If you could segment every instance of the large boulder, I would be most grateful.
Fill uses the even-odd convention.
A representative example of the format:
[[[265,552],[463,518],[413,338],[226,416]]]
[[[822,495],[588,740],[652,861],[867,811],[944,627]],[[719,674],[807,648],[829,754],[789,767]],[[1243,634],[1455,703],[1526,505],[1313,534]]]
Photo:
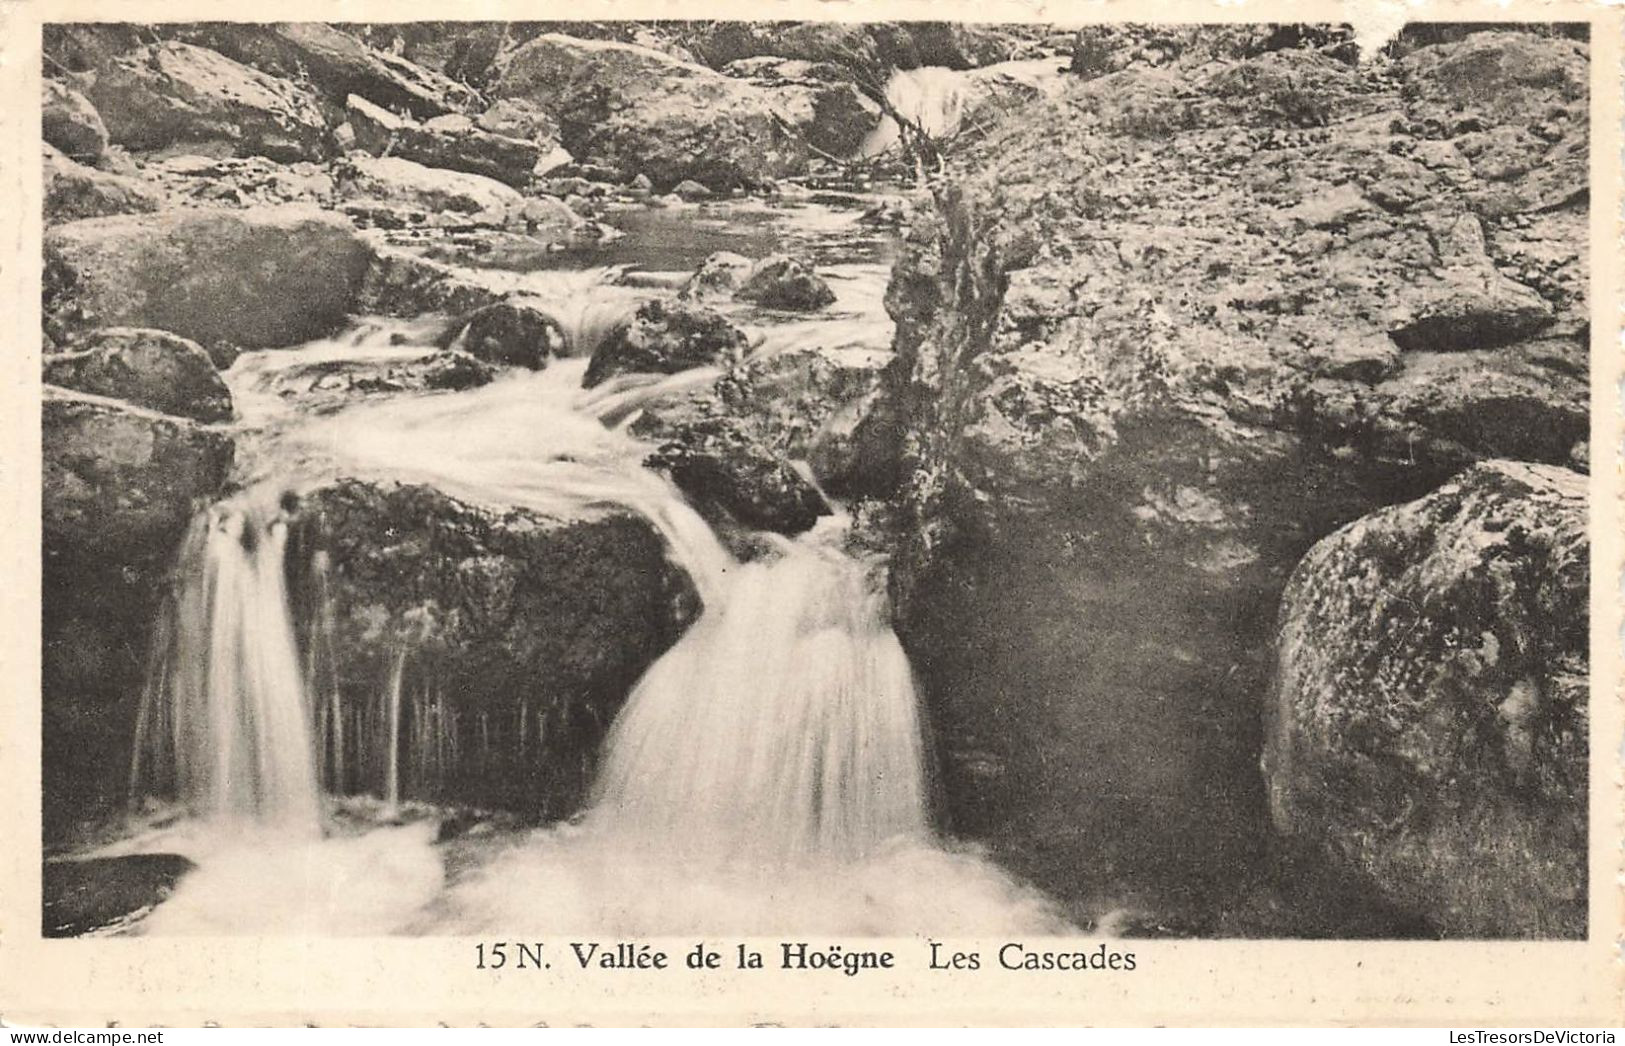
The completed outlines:
[[[481,175],[432,167],[398,156],[376,157],[352,153],[337,168],[340,181],[339,191],[342,198],[415,210],[434,220],[500,226],[522,219],[526,201],[516,190],[501,182]]]
[[[230,474],[234,446],[228,435],[182,419],[96,397],[47,388],[42,420],[42,621],[43,811],[47,837],[58,837],[75,821],[125,799],[135,720],[151,626],[157,616],[171,560],[196,509],[219,495]]]
[[[47,384],[127,401],[138,406],[203,422],[229,421],[234,416],[231,394],[207,352],[194,342],[165,331],[134,328],[104,328],[78,339],[69,350],[45,356],[43,380]]]
[[[853,84],[851,71],[839,65],[766,57],[735,61],[724,68],[724,74],[771,90],[795,131],[812,147],[826,156],[842,158],[854,155],[881,122],[881,106]]]
[[[501,300],[515,289],[514,274],[496,270],[468,268],[437,261],[408,248],[375,243],[356,303],[357,312],[410,318],[431,312],[464,315]]]
[[[448,76],[412,62],[401,56],[373,49],[358,38],[334,26],[316,22],[268,23],[198,23],[185,23],[174,30],[179,38],[211,49],[272,76],[310,83],[328,103],[341,108],[352,93],[391,110],[406,111],[420,120],[471,109],[478,97],[469,87]]]
[[[421,124],[409,118],[398,116],[358,96],[349,96],[345,112],[359,148],[375,156],[392,156],[434,167],[488,177],[518,188],[527,185],[545,149],[536,141],[483,131],[466,117],[449,115]]]
[[[695,606],[687,575],[668,560],[657,532],[645,519],[626,510],[606,509],[558,519],[522,510],[495,511],[461,502],[430,488],[341,480],[301,494],[296,532],[295,592],[310,593],[318,579],[328,603],[332,686],[345,715],[367,716],[390,678],[397,657],[404,651],[403,736],[434,724],[436,744],[408,744],[401,778],[407,795],[517,810],[541,819],[568,816],[581,801],[607,729],[640,673],[679,636]],[[358,752],[349,752],[346,789],[377,790]]]
[[[153,186],[141,179],[96,169],[77,162],[50,145],[45,145],[42,156],[44,177],[44,217],[48,224],[119,214],[150,212],[158,209],[162,198]]]
[[[42,135],[46,143],[79,162],[93,165],[102,159],[108,144],[108,132],[97,110],[81,93],[58,80],[48,78],[43,81]]]
[[[585,387],[594,387],[613,376],[625,373],[673,374],[690,368],[714,365],[726,367],[740,360],[748,343],[746,334],[720,314],[707,308],[656,299],[640,305],[631,319],[618,325],[594,351],[583,381]]]
[[[58,336],[97,326],[140,326],[168,330],[201,343],[225,341],[249,348],[284,346],[320,337],[342,323],[367,270],[368,250],[347,221],[312,207],[292,205],[238,210],[193,209],[83,220],[50,228],[44,237],[46,326]]]
[[[1428,116],[1453,50],[1495,51],[1568,69],[1574,41],[1493,32],[1439,47],[1427,63],[1401,66],[1401,80],[1303,48],[1122,70],[1071,84],[967,149],[932,218],[917,222],[887,291],[899,355],[886,389],[900,431],[893,474],[901,477],[894,584],[900,631],[919,670],[939,738],[947,811],[957,830],[988,838],[1019,868],[1062,895],[1098,899],[1128,881],[1151,903],[1207,920],[1236,880],[1214,872],[1262,860],[1268,815],[1256,769],[1277,602],[1294,565],[1317,540],[1369,511],[1421,496],[1478,459],[1510,457],[1569,467],[1583,463],[1589,404],[1584,195],[1547,196],[1540,167],[1477,172],[1468,156],[1492,121],[1443,126]],[[1481,121],[1554,107],[1565,114],[1533,159],[1560,158],[1587,134],[1568,79],[1512,77]],[[1502,214],[1504,199],[1527,200],[1533,209]]]
[[[771,91],[644,47],[551,34],[534,39],[505,56],[501,74],[490,90],[496,98],[523,98],[556,116],[563,146],[578,160],[608,166],[628,181],[641,172],[662,192],[687,179],[717,191],[751,185],[801,171],[808,156],[807,146],[790,128]]]
[[[1264,762],[1274,823],[1371,880],[1388,899],[1446,936],[1583,938],[1587,935],[1589,552],[1587,477],[1557,466],[1492,461],[1476,465],[1427,497],[1362,518],[1318,543],[1297,567],[1284,596],[1280,620],[1278,681],[1268,712]]]
[[[283,161],[323,158],[329,151],[326,125],[315,95],[290,80],[267,75],[206,48],[170,40],[113,57],[80,80],[81,89],[100,114],[112,142],[142,152],[174,150],[232,155],[260,155]]]

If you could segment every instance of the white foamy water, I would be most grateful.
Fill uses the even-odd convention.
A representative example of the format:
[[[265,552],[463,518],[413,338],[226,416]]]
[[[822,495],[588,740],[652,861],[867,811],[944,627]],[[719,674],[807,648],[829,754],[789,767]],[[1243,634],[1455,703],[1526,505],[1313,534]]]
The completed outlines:
[[[177,612],[167,618],[145,711],[137,791],[171,791],[193,816],[127,840],[109,852],[182,852],[200,865],[135,932],[318,935],[563,930],[652,934],[691,932],[985,933],[1063,929],[1049,904],[970,850],[945,846],[930,826],[916,685],[880,592],[862,566],[839,551],[845,519],[837,515],[795,541],[770,536],[771,554],[740,564],[668,481],[641,466],[649,451],[622,424],[645,406],[717,379],[710,367],[668,376],[623,376],[583,391],[584,357],[553,362],[542,372],[510,372],[480,389],[374,398],[317,417],[302,409],[281,379],[301,366],[416,360],[432,348],[433,324],[380,321],[297,350],[246,355],[228,376],[250,430],[248,474],[261,482],[202,517],[183,555]],[[589,806],[573,822],[502,839],[459,839],[456,881],[448,881],[433,823],[364,826],[334,815],[317,782],[360,782],[379,796],[376,821],[404,815],[404,782],[438,747],[433,731],[456,711],[441,695],[412,690],[410,643],[395,655],[366,722],[344,719],[335,695],[315,685],[315,656],[302,663],[295,635],[316,635],[320,622],[299,619],[286,591],[287,524],[283,497],[341,476],[429,485],[475,505],[577,519],[614,506],[648,518],[695,584],[704,610],[634,687],[606,740]],[[568,336],[585,345],[626,308],[618,291],[599,293],[608,271],[551,277]],[[860,348],[873,338],[874,293],[851,289],[864,308],[831,318],[824,335]],[[758,354],[788,351],[816,336],[816,322],[796,317],[754,337]],[[360,766],[345,766],[345,729],[370,737]],[[402,706],[411,691],[415,709],[403,739]],[[309,572],[320,589],[327,565],[316,561]]]

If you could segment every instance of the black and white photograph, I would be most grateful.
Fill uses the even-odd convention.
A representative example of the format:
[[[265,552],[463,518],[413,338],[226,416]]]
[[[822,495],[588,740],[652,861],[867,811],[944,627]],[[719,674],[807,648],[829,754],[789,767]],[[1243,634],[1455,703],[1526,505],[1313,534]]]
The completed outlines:
[[[638,941],[660,937],[815,941],[765,958],[788,969],[868,964],[870,938],[998,940],[982,966],[1123,972],[1155,940],[1586,941],[1595,931],[1592,821],[1592,22],[1517,21],[1113,23],[930,21],[45,21],[41,38],[39,932],[46,938],[438,938],[596,942],[582,966],[637,965]]]

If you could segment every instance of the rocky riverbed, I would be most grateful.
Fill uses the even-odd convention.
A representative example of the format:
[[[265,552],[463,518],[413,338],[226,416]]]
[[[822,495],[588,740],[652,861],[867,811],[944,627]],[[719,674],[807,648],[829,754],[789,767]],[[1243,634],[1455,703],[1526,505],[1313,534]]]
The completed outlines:
[[[850,515],[846,545],[889,590],[893,619],[919,679],[940,826],[1040,888],[1076,926],[1161,935],[1583,936],[1585,928],[1588,389],[1588,42],[1562,26],[1428,27],[1364,53],[1339,26],[1107,27],[657,22],[54,26],[47,31],[44,129],[44,782],[46,837],[64,855],[123,830],[142,695],[164,646],[163,609],[185,587],[176,560],[200,509],[288,475],[289,590],[308,668],[325,686],[323,772],[337,793],[373,792],[380,767],[356,742],[410,649],[420,800],[540,823],[579,809],[610,726],[639,675],[685,633],[703,597],[647,512],[528,488],[505,500],[491,476],[522,448],[568,473],[591,441],[557,445],[513,390],[538,381],[635,446],[742,562],[773,555],[774,542]],[[410,431],[392,403],[470,412],[466,444],[403,457],[367,433]],[[119,923],[94,897],[105,859],[49,877],[74,891],[53,908],[61,932]],[[121,885],[105,904],[133,912],[156,899]],[[189,867],[178,858],[149,877],[167,892]]]

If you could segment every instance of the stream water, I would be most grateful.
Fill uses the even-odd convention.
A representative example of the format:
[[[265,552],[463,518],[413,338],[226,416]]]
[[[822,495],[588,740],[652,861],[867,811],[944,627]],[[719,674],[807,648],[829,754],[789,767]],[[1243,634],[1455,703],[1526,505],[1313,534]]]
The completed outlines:
[[[300,368],[417,359],[434,349],[432,323],[362,320],[352,332],[300,348],[245,354],[228,374],[242,418],[239,471],[245,490],[199,516],[182,550],[176,594],[158,626],[132,781],[136,794],[173,794],[179,804],[146,816],[98,855],[172,851],[197,862],[169,899],[124,932],[298,935],[582,931],[652,934],[688,932],[988,933],[1063,929],[1050,904],[979,856],[939,838],[928,817],[922,730],[913,675],[869,570],[841,550],[846,519],[838,512],[798,539],[762,535],[772,553],[742,564],[666,479],[642,467],[649,450],[620,424],[644,405],[718,375],[704,368],[660,379],[626,378],[583,391],[581,356],[460,392],[410,393],[321,406],[281,394],[283,377]],[[285,588],[290,494],[337,475],[428,484],[475,505],[572,517],[609,503],[645,516],[695,584],[703,609],[681,638],[639,679],[609,733],[586,810],[567,823],[436,841],[443,812],[402,791],[439,745],[432,716],[413,714],[412,738],[402,739],[402,694],[412,690],[410,646],[403,646],[365,724],[329,709],[295,640],[304,622]],[[802,345],[885,353],[892,331],[882,305],[891,243],[859,225],[850,200],[769,207],[756,203],[630,212],[610,255],[566,258],[523,277],[585,349],[605,316],[621,315],[668,274],[690,271],[717,248],[759,254],[788,245],[815,260],[838,294],[834,307],[809,319],[735,308],[759,357]]]

